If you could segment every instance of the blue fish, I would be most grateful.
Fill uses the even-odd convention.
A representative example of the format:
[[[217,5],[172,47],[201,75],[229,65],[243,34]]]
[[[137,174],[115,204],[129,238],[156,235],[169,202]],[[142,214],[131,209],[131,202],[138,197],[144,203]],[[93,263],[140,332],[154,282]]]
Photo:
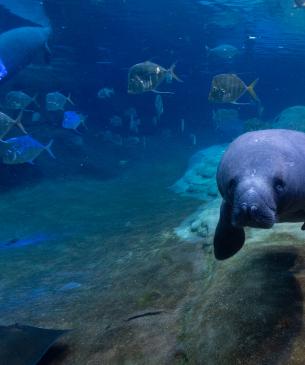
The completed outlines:
[[[15,164],[32,163],[45,149],[51,157],[55,159],[55,157],[51,149],[52,144],[54,140],[52,140],[45,146],[27,134],[26,136],[15,137],[2,142],[1,146],[5,151],[2,158],[4,164]]]
[[[3,250],[14,249],[27,246],[32,245],[40,244],[44,242],[56,239],[58,237],[55,235],[51,235],[43,233],[39,233],[35,235],[23,238],[14,238],[10,240],[2,242],[0,242],[0,250]]]
[[[63,128],[70,129],[77,131],[77,129],[81,124],[86,127],[85,120],[88,117],[80,113],[78,113],[74,111],[67,111],[64,113],[64,117],[63,122],[62,124]]]

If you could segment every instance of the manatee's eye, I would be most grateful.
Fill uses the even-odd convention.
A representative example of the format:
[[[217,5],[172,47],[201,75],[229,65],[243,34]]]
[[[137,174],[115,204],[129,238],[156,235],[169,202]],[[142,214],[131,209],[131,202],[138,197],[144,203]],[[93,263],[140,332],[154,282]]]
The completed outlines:
[[[229,182],[228,187],[228,192],[230,195],[233,194],[237,185],[237,180],[236,178],[232,178]]]
[[[285,184],[282,179],[278,178],[275,178],[273,182],[274,189],[279,193],[283,192],[285,188]]]

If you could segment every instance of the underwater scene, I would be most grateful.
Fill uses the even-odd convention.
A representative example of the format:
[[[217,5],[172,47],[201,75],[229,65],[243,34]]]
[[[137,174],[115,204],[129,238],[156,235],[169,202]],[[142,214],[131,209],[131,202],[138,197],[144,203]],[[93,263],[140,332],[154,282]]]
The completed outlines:
[[[305,365],[305,360],[305,127],[305,0],[0,0],[0,344],[0,365]]]

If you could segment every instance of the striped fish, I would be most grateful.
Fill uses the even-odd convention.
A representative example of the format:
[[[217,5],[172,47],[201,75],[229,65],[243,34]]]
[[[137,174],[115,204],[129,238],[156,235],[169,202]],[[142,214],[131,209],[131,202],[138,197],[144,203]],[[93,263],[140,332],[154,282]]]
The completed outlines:
[[[256,94],[254,88],[258,80],[258,78],[248,86],[235,74],[220,74],[213,77],[209,95],[208,100],[214,103],[226,103],[241,104],[236,102],[247,92],[250,94],[255,101],[260,103],[260,100]]]

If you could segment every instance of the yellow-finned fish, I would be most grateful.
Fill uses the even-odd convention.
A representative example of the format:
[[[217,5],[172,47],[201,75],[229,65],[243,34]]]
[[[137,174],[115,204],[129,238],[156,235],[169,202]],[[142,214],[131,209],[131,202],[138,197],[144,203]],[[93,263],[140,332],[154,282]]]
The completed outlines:
[[[260,100],[253,89],[258,81],[258,78],[254,81],[248,86],[235,74],[220,74],[213,77],[210,91],[208,99],[210,102],[217,103],[227,103],[240,104],[236,102],[247,92],[248,92],[256,102],[260,103]]]

